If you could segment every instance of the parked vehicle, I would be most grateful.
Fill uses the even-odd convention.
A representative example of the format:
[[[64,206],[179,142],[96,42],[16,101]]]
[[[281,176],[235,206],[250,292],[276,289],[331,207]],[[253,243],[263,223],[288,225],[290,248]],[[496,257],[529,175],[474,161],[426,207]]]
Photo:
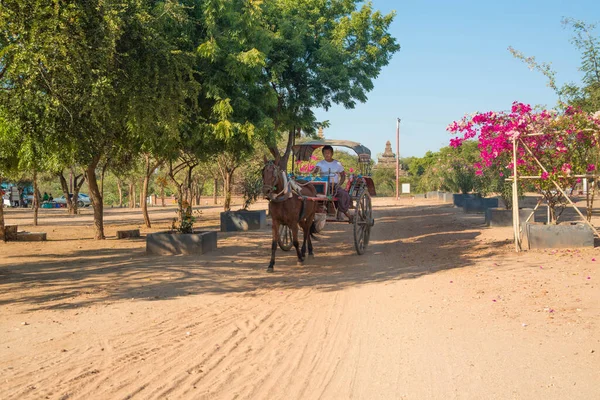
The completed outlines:
[[[81,193],[78,194],[78,199],[77,203],[78,207],[89,207],[91,204],[91,200],[88,195]],[[68,204],[64,195],[61,196],[53,199],[53,202],[59,204],[64,205]],[[73,198],[73,194],[69,195],[71,199]]]

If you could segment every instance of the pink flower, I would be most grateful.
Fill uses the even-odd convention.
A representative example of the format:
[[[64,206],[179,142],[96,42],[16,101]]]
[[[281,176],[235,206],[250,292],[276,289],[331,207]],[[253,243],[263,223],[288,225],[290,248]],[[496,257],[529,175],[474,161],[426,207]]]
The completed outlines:
[[[562,172],[566,174],[570,174],[571,172],[571,164],[567,163],[564,163],[561,168]]]
[[[596,170],[596,166],[593,164],[588,164],[587,168],[587,172],[591,172]]]
[[[349,172],[352,173],[354,173],[354,169],[353,168],[349,168]]]
[[[544,171],[541,175],[541,179],[544,180],[548,180],[549,176],[549,174],[548,173]]]
[[[500,172],[499,175],[500,177],[504,177],[504,173],[502,172]]]
[[[476,170],[475,173],[477,176],[481,176],[483,175],[483,171],[480,169],[478,170]]]
[[[316,155],[312,155],[311,154],[310,159],[314,161],[317,160],[317,156]]]

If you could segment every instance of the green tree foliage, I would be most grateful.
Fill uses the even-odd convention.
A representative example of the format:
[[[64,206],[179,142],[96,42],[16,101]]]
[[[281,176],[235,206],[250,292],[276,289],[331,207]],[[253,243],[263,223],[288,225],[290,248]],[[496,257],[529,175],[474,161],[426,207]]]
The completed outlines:
[[[23,134],[35,131],[33,140],[56,154],[73,156],[75,162],[84,166],[94,208],[96,238],[103,238],[103,201],[96,177],[96,169],[103,159],[138,146],[154,133],[178,132],[182,107],[195,86],[189,78],[192,74],[190,44],[182,43],[182,33],[190,27],[184,5],[172,2],[110,1],[77,1],[66,4],[40,3],[34,0],[4,1],[0,18],[2,70],[0,84],[4,89],[0,101],[20,123]],[[27,125],[42,125],[43,129],[25,129]]]
[[[556,74],[550,63],[536,61],[535,57],[529,57],[509,46],[509,51],[517,58],[526,63],[530,69],[539,71],[548,78],[547,85],[558,94],[561,106],[568,105],[575,106],[592,113],[600,111],[600,41],[595,31],[597,25],[588,23],[570,18],[563,18],[561,22],[565,28],[570,28],[574,33],[571,39],[572,44],[581,52],[581,63],[579,69],[583,73],[582,84],[572,83],[567,83],[560,87],[556,82]]]
[[[257,143],[268,143],[273,156],[282,156],[275,144],[281,132],[294,136],[299,128],[311,135],[316,125],[313,109],[340,104],[351,109],[359,101],[365,101],[376,77],[399,47],[388,31],[394,14],[384,15],[374,10],[372,4],[353,0],[275,1],[232,0],[184,1],[99,0],[41,3],[36,0],[9,0],[1,2],[0,15],[0,113],[21,137],[16,154],[21,167],[36,173],[60,174],[66,169],[77,168],[85,177],[94,208],[95,237],[104,238],[103,213],[105,177],[114,175],[120,192],[126,181],[125,177],[143,161],[142,205],[158,166],[162,166],[164,179],[167,170],[180,195],[192,193],[194,167],[218,154],[227,155],[232,162],[224,180],[231,183],[234,171],[252,155]],[[286,140],[283,159],[288,159],[291,141]],[[0,143],[9,137],[3,128]]]
[[[312,134],[318,125],[313,110],[318,107],[327,109],[336,103],[352,109],[357,102],[367,101],[367,93],[373,89],[373,80],[400,47],[388,31],[395,13],[386,15],[374,10],[370,2],[364,3],[359,9],[360,0],[317,0],[311,1],[275,0],[264,3],[264,26],[269,35],[270,44],[265,66],[266,80],[276,95],[276,107],[271,113],[276,134],[285,133],[287,137],[284,153],[280,153],[276,143],[276,137],[270,138],[269,149],[274,157],[281,160],[282,167],[286,167],[297,128]]]

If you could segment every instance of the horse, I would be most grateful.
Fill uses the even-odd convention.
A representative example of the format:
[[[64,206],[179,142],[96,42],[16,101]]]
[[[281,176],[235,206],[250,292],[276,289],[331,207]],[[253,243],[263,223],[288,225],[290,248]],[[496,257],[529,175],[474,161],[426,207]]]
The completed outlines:
[[[305,198],[308,197],[316,197],[316,190],[311,183],[299,183],[288,179],[286,172],[274,161],[269,161],[265,158],[265,165],[262,171],[263,187],[263,194],[269,202],[269,212],[272,218],[272,236],[271,259],[266,272],[274,272],[275,256],[279,238],[279,228],[281,224],[286,225],[292,232],[292,241],[297,253],[298,264],[302,264],[306,255],[306,249],[308,244],[308,257],[314,257],[311,236],[315,232],[314,219],[317,207],[315,202]],[[303,248],[299,249],[298,234],[298,224],[303,229]]]

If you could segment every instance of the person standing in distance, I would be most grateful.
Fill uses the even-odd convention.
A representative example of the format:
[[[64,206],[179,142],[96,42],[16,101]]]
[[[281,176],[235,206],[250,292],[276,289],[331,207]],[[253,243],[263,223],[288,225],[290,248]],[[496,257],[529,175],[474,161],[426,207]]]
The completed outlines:
[[[338,220],[340,217],[339,212],[344,213],[350,222],[354,219],[348,213],[351,202],[351,199],[349,195],[342,187],[346,177],[345,171],[343,165],[338,161],[333,158],[333,148],[329,145],[325,145],[322,149],[324,160],[319,161],[314,169],[313,173],[328,177],[328,181],[334,184],[333,194],[338,200]]]

